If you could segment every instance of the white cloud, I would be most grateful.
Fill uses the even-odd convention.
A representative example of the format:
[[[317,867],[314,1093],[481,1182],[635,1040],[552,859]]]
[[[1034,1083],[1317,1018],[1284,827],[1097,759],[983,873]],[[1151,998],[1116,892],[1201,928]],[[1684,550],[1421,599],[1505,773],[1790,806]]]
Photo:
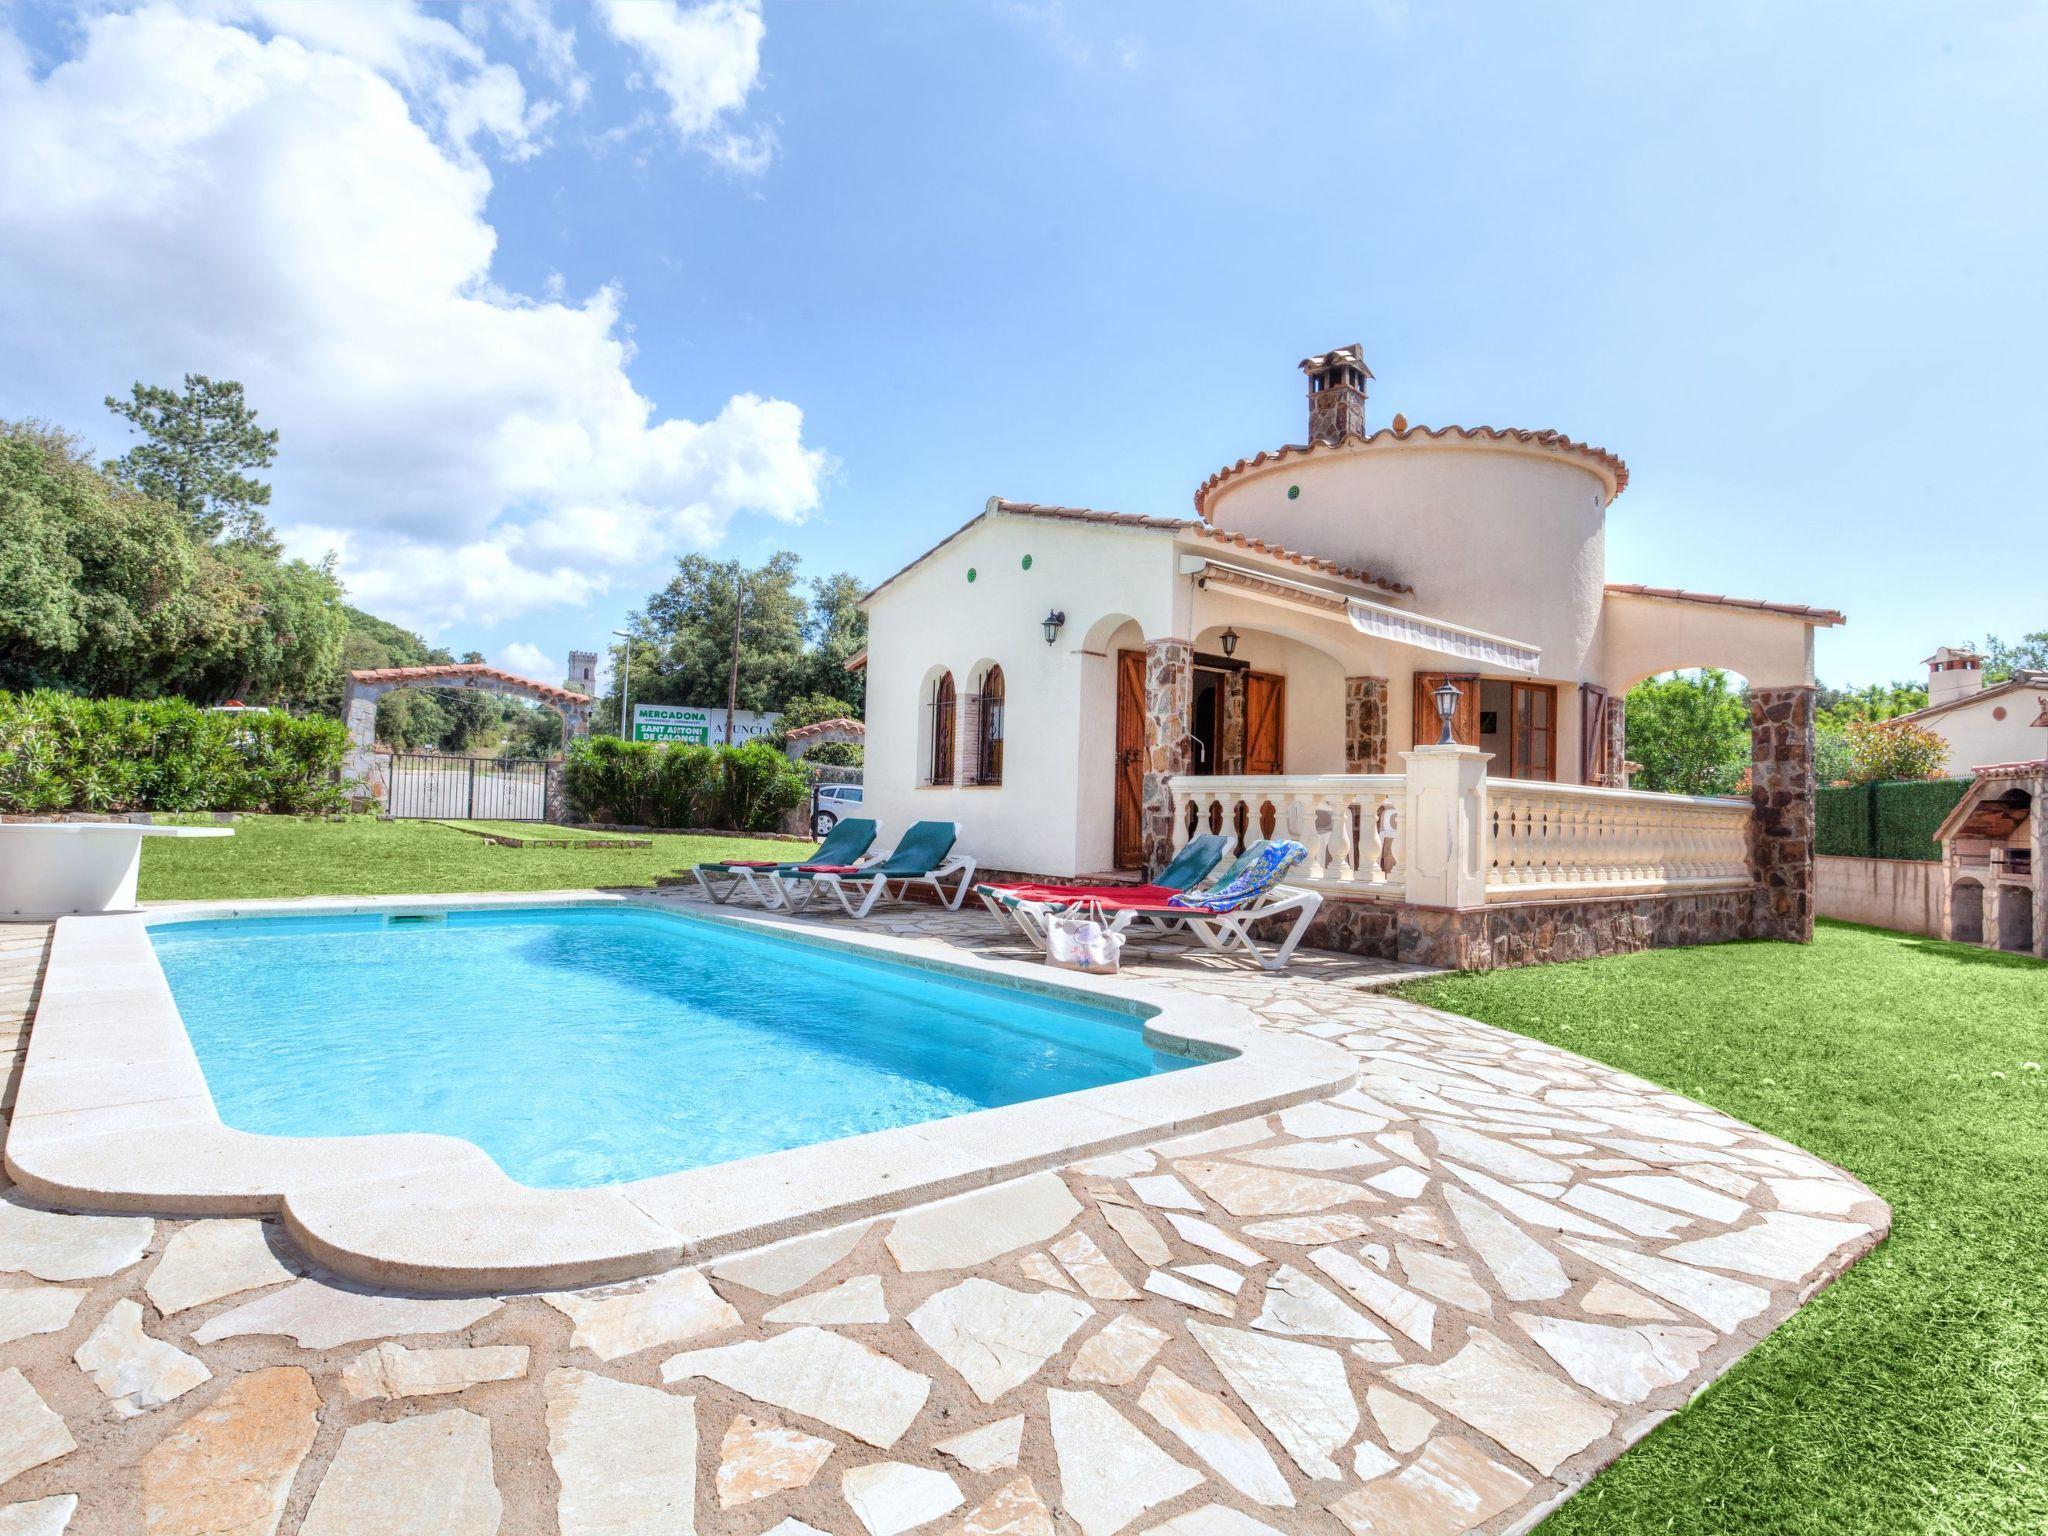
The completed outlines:
[[[493,664],[503,669],[536,681],[560,684],[567,659],[559,660],[551,658],[537,646],[524,642],[511,642],[500,649]]]
[[[681,6],[673,0],[602,0],[599,12],[612,36],[636,52],[651,72],[653,85],[669,99],[668,121],[681,141],[700,148],[730,168],[743,173],[759,173],[771,162],[776,142],[768,129],[741,130],[729,121],[743,108],[758,78],[765,27],[757,0],[712,0],[697,6]]]
[[[406,6],[265,6],[260,29],[235,23],[248,9],[197,15],[158,5],[88,19],[75,55],[39,76],[0,24],[0,142],[9,146],[0,188],[0,329],[11,355],[0,389],[21,414],[47,414],[51,400],[92,400],[132,378],[173,381],[186,369],[241,379],[282,442],[275,511],[295,551],[338,550],[355,601],[400,621],[436,630],[455,622],[486,623],[603,594],[614,575],[657,554],[715,543],[738,514],[798,522],[818,506],[829,458],[806,444],[798,406],[741,392],[706,422],[661,416],[632,383],[620,292],[607,286],[577,301],[510,294],[491,281],[497,234],[484,215],[492,177],[468,139],[489,132],[522,153],[535,115],[509,66],[485,60],[475,39]],[[719,75],[699,123],[720,123],[737,88]]]

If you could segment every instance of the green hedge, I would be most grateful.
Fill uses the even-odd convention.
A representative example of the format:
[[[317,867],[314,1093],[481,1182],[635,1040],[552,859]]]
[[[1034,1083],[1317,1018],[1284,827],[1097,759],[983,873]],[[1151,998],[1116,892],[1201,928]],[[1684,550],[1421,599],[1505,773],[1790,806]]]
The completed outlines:
[[[802,803],[809,791],[809,776],[793,760],[766,743],[731,746],[629,742],[607,736],[573,742],[565,762],[565,787],[579,819],[654,827],[712,827],[757,831],[774,830],[784,812]]]
[[[1888,781],[1818,790],[1816,808],[1816,849],[1821,855],[1937,861],[1941,856],[1940,845],[1933,840],[1936,830],[1968,789],[1970,778],[1917,781]]]
[[[341,721],[323,717],[295,718],[278,712],[229,714],[211,712],[180,699],[90,699],[55,691],[0,693],[0,811],[18,814],[249,810],[284,814],[338,811],[347,805],[340,772],[349,737]]]

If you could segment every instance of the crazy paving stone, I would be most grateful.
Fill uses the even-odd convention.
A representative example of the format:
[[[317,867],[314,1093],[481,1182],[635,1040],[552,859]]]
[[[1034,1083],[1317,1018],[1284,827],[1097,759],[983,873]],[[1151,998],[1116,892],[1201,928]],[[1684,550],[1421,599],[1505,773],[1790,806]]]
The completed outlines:
[[[1763,1288],[1670,1260],[1567,1236],[1560,1240],[1565,1247],[1649,1293],[1713,1324],[1724,1333],[1732,1332],[1744,1322],[1762,1313],[1770,1305],[1771,1293]]]
[[[1154,1149],[1162,1156],[1171,1159],[1232,1150],[1271,1139],[1271,1133],[1262,1120],[1252,1120],[1158,1143]]]
[[[1636,1236],[1669,1239],[1695,1224],[1690,1217],[1639,1201],[1615,1191],[1592,1185],[1580,1185],[1563,1194],[1563,1204],[1592,1215]]]
[[[1569,1182],[1574,1172],[1569,1166],[1515,1144],[1450,1125],[1438,1124],[1430,1128],[1441,1153],[1502,1179],[1517,1182]]]
[[[1267,1507],[1292,1507],[1295,1502],[1285,1477],[1258,1438],[1221,1399],[1196,1388],[1163,1367],[1152,1374],[1139,1400],[1139,1406],[1244,1497]]]
[[[1287,1135],[1308,1139],[1357,1135],[1379,1129],[1383,1122],[1365,1113],[1320,1101],[1290,1107],[1279,1112],[1279,1124]]]
[[[694,1530],[697,1437],[694,1399],[576,1369],[558,1369],[549,1371],[544,1384],[549,1455],[559,1487],[557,1515],[561,1536],[689,1536]]]
[[[1395,1249],[1405,1277],[1414,1289],[1444,1302],[1487,1316],[1492,1316],[1492,1298],[1475,1278],[1470,1268],[1460,1260],[1409,1244],[1401,1244]]]
[[[762,1536],[830,1536],[830,1534],[792,1517],[786,1518],[765,1532]]]
[[[1200,1218],[1171,1212],[1166,1218],[1183,1240],[1233,1262],[1254,1268],[1266,1262],[1265,1255],[1232,1237],[1215,1224]]]
[[[0,1286],[0,1344],[7,1344],[29,1336],[62,1331],[69,1326],[77,1308],[88,1291],[18,1279]]]
[[[1139,1293],[1085,1232],[1074,1231],[1068,1233],[1052,1246],[1052,1252],[1084,1293],[1092,1297],[1105,1300],[1135,1300]]]
[[[1047,1391],[1050,1429],[1060,1477],[1062,1511],[1088,1536],[1111,1536],[1145,1511],[1202,1483],[1202,1475],[1170,1457],[1095,1392],[1053,1390]]]
[[[102,1321],[73,1354],[76,1364],[108,1398],[117,1417],[133,1417],[158,1407],[211,1379],[211,1372],[199,1359],[144,1333],[142,1308],[133,1299],[116,1301]]]
[[[783,1296],[804,1286],[852,1252],[873,1224],[866,1222],[788,1240],[715,1263],[710,1271],[715,1278],[732,1282],[763,1295]]]
[[[1082,1299],[1053,1292],[1024,1293],[975,1276],[949,1289],[935,1294],[908,1315],[908,1324],[928,1346],[958,1372],[984,1403],[990,1403],[1032,1377],[1095,1312]]]
[[[1233,1216],[1272,1216],[1319,1211],[1345,1204],[1374,1200],[1375,1196],[1353,1184],[1280,1170],[1220,1162],[1186,1161],[1174,1166]]]
[[[744,1414],[736,1415],[721,1440],[716,1484],[720,1508],[728,1509],[774,1494],[808,1486],[835,1449],[834,1442]]]
[[[295,1367],[271,1367],[235,1377],[209,1406],[187,1419],[154,1446],[141,1462],[141,1498],[145,1536],[275,1536],[298,1469],[314,1442],[320,1399],[308,1371]]]
[[[1020,1256],[1017,1262],[1020,1271],[1026,1280],[1047,1287],[1071,1293],[1076,1290],[1074,1284],[1052,1259],[1044,1251],[1034,1251]]]
[[[1465,1346],[1442,1363],[1393,1367],[1386,1374],[1392,1384],[1423,1399],[1481,1431],[1545,1475],[1611,1430],[1615,1414],[1540,1368],[1489,1333],[1475,1328]]]
[[[1456,1246],[1434,1211],[1423,1205],[1410,1205],[1392,1215],[1375,1218],[1379,1227],[1402,1236],[1441,1247],[1449,1248]]]
[[[1208,1263],[1175,1266],[1178,1273],[1233,1296],[1241,1292],[1246,1279],[1243,1275],[1224,1266]]]
[[[1334,1478],[1342,1475],[1331,1455],[1349,1441],[1359,1424],[1358,1407],[1348,1384],[1342,1356],[1326,1348],[1194,1322],[1190,1331],[1223,1377],[1309,1478]]]
[[[1413,1200],[1427,1188],[1430,1181],[1427,1175],[1412,1167],[1398,1166],[1366,1178],[1367,1184],[1398,1199]]]
[[[1734,1232],[1679,1244],[1663,1250],[1664,1258],[1783,1281],[1797,1281],[1811,1274],[1841,1247],[1868,1235],[1869,1229],[1859,1224],[1778,1210],[1764,1214],[1754,1225]]]
[[[0,1268],[55,1282],[100,1278],[116,1273],[141,1259],[154,1233],[154,1221],[146,1217],[120,1217],[64,1214],[40,1210],[0,1197]]]
[[[270,1334],[292,1337],[304,1349],[323,1350],[350,1343],[393,1337],[456,1332],[501,1309],[503,1302],[496,1299],[422,1299],[340,1289],[312,1279],[304,1279],[210,1319],[193,1333],[195,1342],[204,1346],[229,1337]]]
[[[1310,1142],[1244,1150],[1233,1155],[1233,1160],[1269,1167],[1300,1171],[1319,1172],[1369,1166],[1387,1161],[1386,1155],[1351,1140]]]
[[[1367,1308],[1424,1349],[1431,1347],[1436,1309],[1434,1304],[1417,1296],[1334,1247],[1311,1251],[1308,1259]]]
[[[1074,1165],[1075,1172],[1090,1177],[1126,1177],[1132,1174],[1148,1172],[1157,1165],[1157,1157],[1153,1152],[1142,1149],[1131,1149],[1085,1160]]]
[[[1282,1536],[1274,1527],[1243,1513],[1219,1504],[1211,1504],[1172,1518],[1144,1532],[1142,1536]]]
[[[1391,1448],[1404,1455],[1413,1451],[1427,1440],[1437,1421],[1435,1416],[1420,1406],[1382,1387],[1368,1387],[1366,1398],[1367,1407],[1375,1423]]]
[[[1352,1450],[1352,1473],[1359,1481],[1365,1482],[1396,1470],[1400,1465],[1400,1461],[1371,1441],[1363,1438]]]
[[[1746,1204],[1725,1194],[1702,1188],[1694,1182],[1673,1176],[1644,1174],[1600,1178],[1595,1182],[1597,1187],[1608,1188],[1637,1199],[1651,1202],[1726,1225],[1744,1219],[1751,1212]]]
[[[1058,1174],[1042,1173],[924,1207],[895,1220],[884,1242],[905,1274],[971,1267],[1022,1247],[1045,1243],[1059,1234],[1082,1209]]]
[[[841,1475],[842,1495],[870,1536],[892,1536],[927,1523],[958,1508],[965,1501],[956,1482],[946,1473],[895,1462],[885,1462],[852,1468]]]
[[[851,1278],[830,1289],[785,1303],[768,1311],[763,1317],[764,1324],[810,1323],[824,1325],[878,1325],[889,1321],[882,1279],[879,1275],[864,1275]]]
[[[73,1451],[77,1447],[63,1418],[51,1410],[17,1367],[0,1370],[0,1485],[23,1472]]]
[[[1339,1211],[1322,1215],[1279,1219],[1247,1224],[1243,1230],[1248,1237],[1295,1246],[1314,1246],[1335,1243],[1361,1236],[1371,1230],[1370,1222],[1363,1215]]]
[[[660,1376],[668,1384],[699,1377],[711,1379],[751,1398],[823,1422],[882,1450],[894,1445],[921,1411],[932,1386],[931,1378],[900,1365],[853,1340],[806,1325],[766,1340],[684,1352],[663,1363]]]
[[[1484,1455],[1467,1441],[1442,1434],[1431,1441],[1418,1458],[1402,1471],[1376,1480],[1330,1505],[1331,1512],[1356,1536],[1460,1536],[1520,1502],[1533,1485],[1530,1480]]]
[[[527,1346],[503,1346],[412,1349],[388,1341],[372,1347],[351,1361],[341,1372],[341,1384],[350,1397],[358,1401],[383,1400],[456,1393],[478,1384],[522,1379],[527,1373],[530,1353]]]
[[[0,1506],[0,1536],[64,1536],[78,1503],[77,1495],[63,1494],[46,1498]]]
[[[1445,1167],[1470,1188],[1526,1224],[1546,1230],[1608,1238],[1620,1236],[1611,1228],[1486,1176],[1453,1163],[1445,1163]]]
[[[1157,1209],[1168,1210],[1202,1211],[1201,1203],[1178,1178],[1170,1174],[1158,1174],[1142,1177],[1134,1177],[1128,1181],[1133,1191],[1144,1203]]]
[[[572,1347],[587,1349],[601,1360],[609,1361],[656,1347],[679,1344],[741,1326],[742,1315],[714,1291],[702,1272],[692,1269],[677,1269],[636,1290],[615,1294],[546,1293],[542,1299],[573,1322]]]
[[[1445,1201],[1469,1242],[1492,1273],[1507,1298],[1514,1301],[1545,1300],[1563,1295],[1569,1288],[1569,1279],[1552,1253],[1496,1209],[1460,1188],[1446,1185],[1443,1191]]]
[[[1263,1310],[1249,1325],[1257,1331],[1286,1335],[1305,1335],[1360,1340],[1384,1340],[1388,1337],[1379,1327],[1301,1271],[1289,1265],[1279,1266],[1268,1279]]]
[[[389,1422],[367,1422],[348,1429],[315,1494],[298,1536],[496,1536],[502,1516],[502,1501],[495,1485],[488,1421],[461,1408]],[[564,1523],[562,1536],[581,1536]]]
[[[1130,1207],[1106,1203],[1098,1206],[1101,1215],[1119,1238],[1141,1262],[1154,1267],[1168,1263],[1172,1255],[1171,1247],[1146,1216]]]
[[[1764,1181],[1774,1196],[1781,1210],[1823,1215],[1846,1215],[1859,1203],[1873,1198],[1870,1194],[1854,1186],[1830,1179],[1772,1177]]]
[[[934,1442],[934,1448],[958,1461],[972,1471],[983,1472],[1017,1466],[1025,1421],[1023,1415],[1015,1415],[971,1431]]]
[[[1661,1304],[1605,1278],[1594,1282],[1580,1299],[1580,1307],[1588,1313],[1650,1321],[1676,1321],[1677,1314]]]
[[[1168,1341],[1169,1335],[1142,1320],[1134,1313],[1120,1313],[1081,1346],[1070,1365],[1068,1375],[1071,1381],[1124,1385],[1134,1380]]]
[[[950,1536],[1057,1536],[1053,1517],[1028,1477],[1021,1477],[999,1489],[966,1517],[952,1532]]]
[[[266,1224],[256,1219],[199,1220],[175,1233],[143,1289],[150,1300],[164,1316],[243,1292],[292,1280],[295,1275],[277,1258],[268,1241]]]
[[[1610,1400],[1626,1404],[1639,1403],[1659,1389],[1682,1381],[1697,1368],[1702,1352],[1715,1342],[1716,1335],[1704,1329],[1646,1324],[1633,1327],[1621,1327],[1515,1313],[1513,1321],[1576,1382]]]
[[[1144,1289],[1153,1294],[1194,1309],[1227,1318],[1236,1316],[1234,1303],[1172,1274],[1161,1271],[1151,1271],[1145,1280]]]

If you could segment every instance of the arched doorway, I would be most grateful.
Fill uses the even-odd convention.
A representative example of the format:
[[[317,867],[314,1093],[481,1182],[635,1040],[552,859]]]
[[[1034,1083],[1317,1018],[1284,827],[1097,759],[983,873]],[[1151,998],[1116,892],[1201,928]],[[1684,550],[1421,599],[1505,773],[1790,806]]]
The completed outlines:
[[[522,699],[556,710],[563,720],[563,743],[588,736],[593,700],[588,696],[477,662],[442,665],[361,670],[348,673],[342,711],[352,740],[344,764],[344,776],[362,783],[370,799],[380,807],[387,807],[390,787],[384,760],[375,751],[377,701],[387,693],[408,688],[470,689]],[[551,763],[540,768],[540,804],[544,815],[548,800],[547,782],[555,769]],[[492,807],[493,819],[540,819],[511,812],[502,803]],[[447,798],[445,785],[436,785],[436,803]]]
[[[1998,947],[2005,951],[2029,954],[2033,953],[2035,920],[2032,889],[2016,884],[2003,884],[1998,892]]]
[[[1949,898],[1949,938],[1958,943],[1981,944],[1984,940],[1983,912],[1984,906],[1984,893],[1982,885],[1971,879],[1959,879],[1952,885]]]

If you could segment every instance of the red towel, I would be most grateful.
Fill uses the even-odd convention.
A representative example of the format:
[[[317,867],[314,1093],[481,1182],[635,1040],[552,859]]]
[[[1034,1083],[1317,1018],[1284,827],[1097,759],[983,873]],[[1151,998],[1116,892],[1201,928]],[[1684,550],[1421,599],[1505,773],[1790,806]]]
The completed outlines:
[[[718,867],[728,869],[772,869],[780,867],[780,861],[765,861],[727,860],[722,862]]]
[[[1069,886],[1021,884],[1019,885],[992,887],[1003,894],[1034,903],[1082,903],[1092,901],[1115,903],[1152,899],[1162,900],[1181,893],[1173,889],[1155,885]]]
[[[811,874],[828,873],[838,875],[869,873],[860,866],[849,865],[806,864],[799,866],[801,872]]]

